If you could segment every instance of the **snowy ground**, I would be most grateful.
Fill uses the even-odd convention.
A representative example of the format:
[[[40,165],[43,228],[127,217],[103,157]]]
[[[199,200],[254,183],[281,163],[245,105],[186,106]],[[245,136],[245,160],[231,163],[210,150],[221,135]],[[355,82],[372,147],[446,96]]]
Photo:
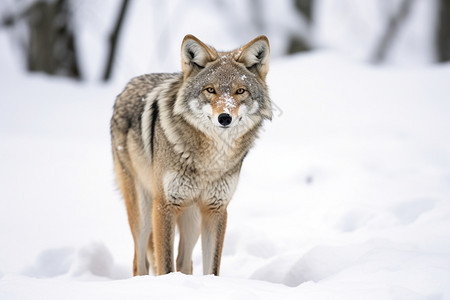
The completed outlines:
[[[121,299],[176,298],[266,299],[450,299],[450,65],[410,69],[374,68],[348,61],[331,53],[316,53],[273,61],[269,77],[272,98],[277,108],[273,122],[266,124],[265,132],[245,162],[238,190],[229,207],[229,218],[220,277],[201,276],[201,250],[196,247],[194,255],[194,277],[177,273],[164,276],[131,278],[132,243],[123,203],[114,185],[109,142],[109,121],[115,96],[124,87],[124,82],[104,86],[51,79],[42,75],[24,76],[5,66],[0,66],[2,97],[0,101],[0,188],[0,299]]]

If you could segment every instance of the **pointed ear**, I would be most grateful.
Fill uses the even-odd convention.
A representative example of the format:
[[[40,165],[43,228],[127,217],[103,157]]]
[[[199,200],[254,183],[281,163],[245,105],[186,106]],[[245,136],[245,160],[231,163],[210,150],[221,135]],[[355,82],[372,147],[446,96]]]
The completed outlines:
[[[184,78],[188,78],[191,74],[196,73],[203,69],[208,62],[213,61],[218,57],[216,50],[208,46],[192,35],[186,35],[183,40],[181,49],[182,63],[182,67]]]
[[[236,61],[241,63],[245,65],[249,70],[258,75],[264,80],[268,72],[268,68],[270,49],[268,38],[265,36],[259,36],[247,44],[240,48],[240,51],[236,60]]]

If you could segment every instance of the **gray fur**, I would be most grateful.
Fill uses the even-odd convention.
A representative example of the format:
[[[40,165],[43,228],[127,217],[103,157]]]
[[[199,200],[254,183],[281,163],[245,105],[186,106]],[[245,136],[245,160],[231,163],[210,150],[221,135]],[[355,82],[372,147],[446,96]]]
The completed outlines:
[[[153,259],[153,243],[156,249],[156,273],[161,274],[173,271],[172,247],[164,246],[164,252],[159,251],[158,245],[168,245],[173,241],[175,218],[187,208],[195,204],[202,213],[203,225],[210,224],[213,228],[200,228],[204,235],[204,264],[205,272],[218,274],[222,244],[226,221],[226,208],[236,188],[243,160],[254,143],[264,119],[271,119],[271,105],[265,80],[268,60],[264,58],[265,65],[257,68],[247,66],[238,58],[244,54],[246,61],[264,61],[259,56],[261,47],[268,53],[267,39],[261,36],[244,47],[233,52],[218,52],[191,36],[187,36],[182,48],[183,66],[184,73],[143,75],[132,79],[121,94],[117,97],[111,122],[112,147],[117,178],[125,199],[136,248],[142,249],[137,237],[149,221],[141,218],[153,218],[151,214],[164,212],[165,227],[159,228],[166,233],[149,231],[154,240],[150,239],[149,254]],[[202,113],[201,107],[210,104],[204,93],[207,85],[217,86],[218,95],[231,95],[237,87],[244,87],[248,92],[239,105],[247,107],[233,128],[219,128],[211,121],[211,117]],[[188,259],[199,233],[198,224],[179,231],[189,233],[183,240],[183,247],[177,263],[182,272],[192,272]],[[142,264],[142,250],[136,250],[134,275],[144,274],[149,271]],[[153,212],[141,213],[144,207],[153,207]],[[211,214],[206,212],[212,212],[219,217],[211,219]],[[190,224],[179,220],[178,224]],[[147,193],[150,197],[141,197]]]

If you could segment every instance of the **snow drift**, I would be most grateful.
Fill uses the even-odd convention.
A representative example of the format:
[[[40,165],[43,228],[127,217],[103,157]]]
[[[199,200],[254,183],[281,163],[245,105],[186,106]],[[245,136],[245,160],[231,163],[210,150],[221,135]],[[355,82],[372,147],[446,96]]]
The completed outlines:
[[[238,190],[229,207],[229,218],[220,277],[201,276],[201,247],[194,249],[194,277],[176,273],[158,277],[148,276],[131,278],[132,244],[123,203],[114,185],[108,127],[114,99],[126,82],[101,86],[50,79],[41,75],[25,76],[3,68],[0,74],[3,95],[0,105],[1,166],[0,271],[0,299],[83,299],[87,298],[110,299],[161,297],[175,298],[181,295],[188,299],[203,297],[250,299],[450,299],[450,123],[448,117],[450,110],[450,65],[407,69],[396,69],[355,64],[326,51],[273,61],[268,80],[273,101],[277,109],[273,122],[267,123],[261,138],[244,163]]]

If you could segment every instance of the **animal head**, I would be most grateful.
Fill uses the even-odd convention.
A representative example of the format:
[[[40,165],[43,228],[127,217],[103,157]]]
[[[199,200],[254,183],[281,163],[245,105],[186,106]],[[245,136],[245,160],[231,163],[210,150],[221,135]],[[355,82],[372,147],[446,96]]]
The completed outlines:
[[[267,86],[265,81],[268,70],[270,48],[268,39],[264,36],[259,36],[240,48],[229,52],[219,52],[202,42],[192,35],[187,35],[183,41],[181,49],[183,76],[183,86],[175,104],[175,113],[183,115],[192,125],[205,132],[217,131],[222,132],[233,128],[243,133],[260,124],[265,119],[271,119],[272,115],[271,103],[268,94]]]

